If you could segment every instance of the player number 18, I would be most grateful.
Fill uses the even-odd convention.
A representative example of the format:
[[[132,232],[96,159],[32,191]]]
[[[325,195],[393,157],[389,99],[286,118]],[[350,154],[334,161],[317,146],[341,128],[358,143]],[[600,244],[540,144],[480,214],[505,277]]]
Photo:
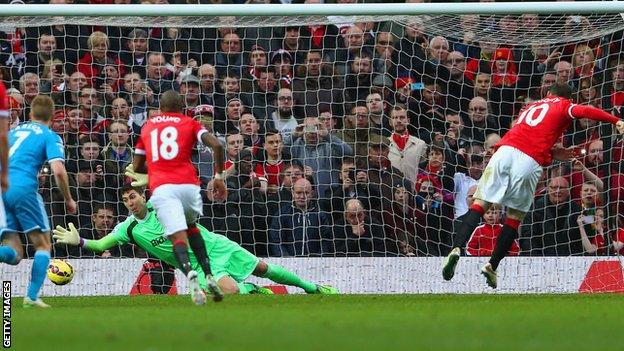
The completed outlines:
[[[161,157],[166,160],[170,160],[176,157],[179,151],[179,147],[177,141],[178,132],[176,128],[169,126],[160,131],[156,129],[152,130],[150,134],[151,140],[152,162],[158,161]],[[158,145],[160,141],[160,146]]]
[[[545,117],[548,111],[549,107],[548,103],[543,103],[543,104],[531,106],[531,107],[525,110],[520,114],[516,124],[520,124],[524,122],[530,126],[535,126],[541,122]]]

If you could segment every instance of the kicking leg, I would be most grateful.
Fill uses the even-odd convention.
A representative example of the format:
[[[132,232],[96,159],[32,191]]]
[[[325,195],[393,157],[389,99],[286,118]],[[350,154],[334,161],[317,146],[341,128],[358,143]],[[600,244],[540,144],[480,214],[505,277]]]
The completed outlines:
[[[260,261],[254,270],[253,275],[269,279],[277,283],[293,286],[301,287],[306,293],[313,294],[317,293],[324,294],[338,294],[337,290],[329,286],[318,285],[300,278],[297,275],[278,265],[270,264],[263,261]]]
[[[195,255],[206,277],[208,289],[213,296],[213,300],[216,302],[223,300],[223,293],[212,276],[209,260],[205,244],[199,229],[193,222],[188,225],[188,239],[191,249]]]
[[[485,265],[482,269],[482,273],[486,278],[487,283],[490,287],[495,288],[497,287],[497,282],[496,271],[500,262],[508,253],[518,235],[518,229],[520,224],[524,218],[525,214],[524,212],[509,208],[507,214],[502,230],[498,238],[494,249],[488,264]]]
[[[27,233],[36,250],[31,271],[31,277],[26,296],[24,299],[24,306],[27,307],[33,306],[40,307],[49,307],[49,305],[45,304],[39,297],[40,290],[43,285],[50,260],[51,244],[50,236],[48,232],[42,232],[37,230]]]
[[[453,241],[453,248],[449,254],[444,260],[442,273],[445,280],[451,280],[454,276],[457,263],[461,254],[461,249],[465,247],[466,243],[476,228],[478,226],[483,215],[490,207],[492,203],[479,199],[475,199],[473,204],[470,208],[468,213],[464,216]]]
[[[205,304],[206,300],[205,294],[199,285],[197,272],[193,270],[190,263],[188,251],[187,237],[186,230],[178,231],[170,235],[169,238],[173,243],[173,252],[179,267],[181,270],[189,280],[189,286],[193,302],[197,305],[201,305]]]
[[[23,256],[23,250],[21,241],[16,233],[10,232],[5,232],[2,236],[2,241],[0,247],[0,262],[6,263],[12,265],[17,265],[21,260]]]

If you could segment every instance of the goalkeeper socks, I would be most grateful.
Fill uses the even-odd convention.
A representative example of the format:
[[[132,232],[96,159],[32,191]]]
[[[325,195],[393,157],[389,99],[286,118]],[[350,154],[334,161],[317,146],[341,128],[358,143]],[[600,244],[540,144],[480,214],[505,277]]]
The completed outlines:
[[[454,239],[453,244],[453,248],[459,248],[464,249],[465,245],[477,226],[478,226],[485,211],[481,206],[477,204],[473,204],[470,208],[468,213],[464,217],[459,227]]]
[[[300,287],[307,293],[312,293],[316,292],[317,288],[316,284],[307,281],[302,279],[295,274],[282,267],[278,265],[271,264],[267,264],[268,268],[266,273],[262,276],[277,283]]]
[[[491,257],[489,261],[492,267],[492,269],[496,270],[500,262],[507,254],[512,246],[514,241],[517,236],[520,223],[517,219],[506,218],[501,232],[497,239],[496,245],[494,249]]]
[[[11,265],[15,265],[16,264],[17,252],[12,247],[8,246],[0,246],[0,262],[3,262]]]
[[[189,244],[193,253],[194,253],[202,269],[206,275],[211,273],[211,271],[204,240],[198,228],[194,225],[189,225],[188,232],[187,230],[188,236]]]
[[[188,247],[187,243],[182,240],[177,240],[173,242],[173,250],[174,254],[180,269],[186,277],[191,270],[191,265],[189,260]]]
[[[37,300],[40,291],[44,281],[49,264],[50,258],[50,252],[46,250],[37,250],[35,253],[31,273],[31,277],[27,292],[27,297],[34,301]]]
[[[244,283],[237,283],[238,288],[239,290],[239,294],[249,294],[257,289],[257,286],[254,284],[250,283],[246,283],[242,282]]]

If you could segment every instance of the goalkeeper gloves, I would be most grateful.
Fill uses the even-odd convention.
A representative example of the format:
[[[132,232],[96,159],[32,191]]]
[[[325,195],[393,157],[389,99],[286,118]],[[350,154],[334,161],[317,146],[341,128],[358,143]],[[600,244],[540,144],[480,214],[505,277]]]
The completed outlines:
[[[65,244],[75,246],[80,244],[81,242],[78,232],[73,223],[69,223],[68,226],[69,230],[61,226],[57,226],[53,231],[53,237],[56,243],[61,244]]]
[[[131,186],[138,187],[142,187],[147,185],[148,183],[148,176],[147,174],[139,173],[135,172],[132,164],[131,164],[126,167],[125,175],[135,180],[131,182]]]

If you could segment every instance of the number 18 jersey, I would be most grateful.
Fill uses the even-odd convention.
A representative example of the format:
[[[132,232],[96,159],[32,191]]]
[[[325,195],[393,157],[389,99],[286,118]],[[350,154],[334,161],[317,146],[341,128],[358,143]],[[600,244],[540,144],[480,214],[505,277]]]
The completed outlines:
[[[135,154],[145,155],[148,169],[149,187],[152,192],[159,186],[165,184],[200,184],[196,170],[191,161],[192,150],[196,142],[201,140],[201,135],[207,131],[200,123],[185,115],[178,113],[163,113],[152,117],[142,126],[141,135],[135,147]]]
[[[551,150],[554,145],[561,137],[563,133],[568,127],[573,120],[572,109],[575,105],[569,100],[564,98],[553,96],[549,96],[526,106],[521,112],[517,120],[510,131],[504,136],[497,146],[507,145],[518,149],[531,157],[538,163],[543,166],[550,164],[552,160]]]

